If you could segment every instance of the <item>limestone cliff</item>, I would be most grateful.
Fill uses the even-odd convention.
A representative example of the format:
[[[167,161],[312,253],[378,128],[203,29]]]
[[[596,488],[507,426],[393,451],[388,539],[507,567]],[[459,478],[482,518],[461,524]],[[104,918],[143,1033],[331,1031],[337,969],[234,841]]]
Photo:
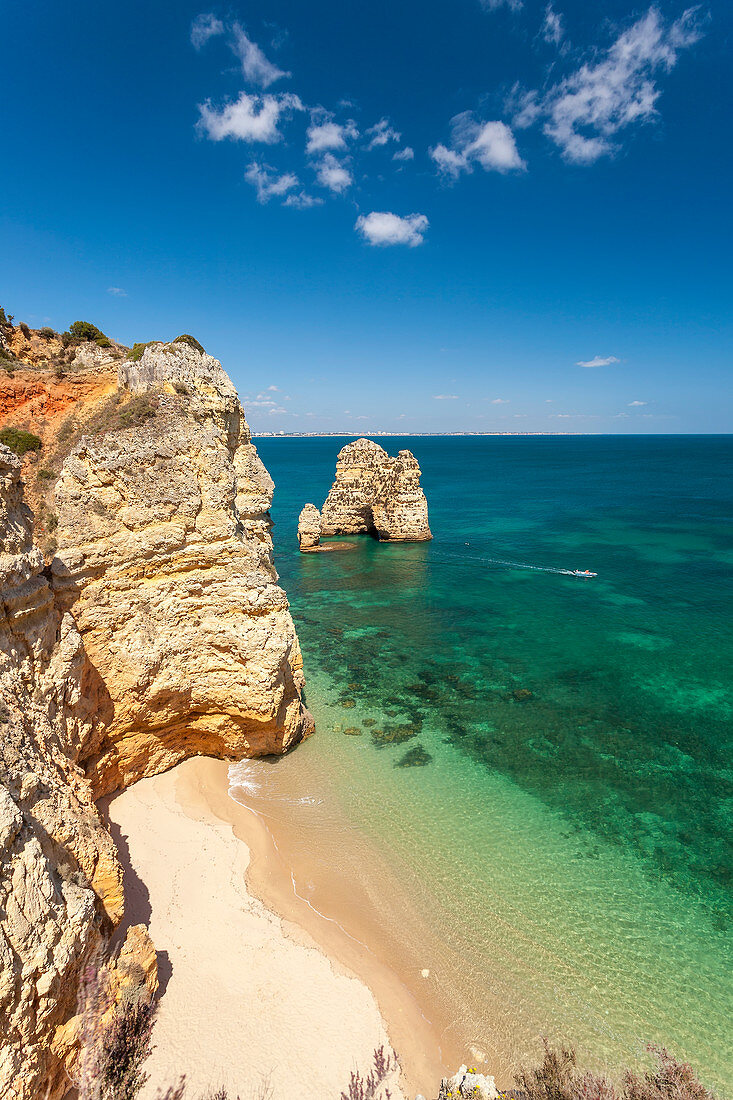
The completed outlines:
[[[310,731],[312,721],[301,700],[302,662],[294,626],[274,568],[269,513],[274,486],[255,449],[234,387],[216,360],[184,344],[150,344],[137,364],[126,360],[120,367],[121,386],[154,403],[154,414],[141,425],[109,433],[96,440],[85,436],[65,464],[56,490],[58,551],[51,568],[59,606],[71,608],[88,655],[100,679],[99,712],[103,720],[86,749],[97,792],[103,793],[170,766],[194,752],[239,757],[284,751]]]
[[[273,485],[255,450],[235,389],[217,361],[186,343],[148,345],[136,359],[120,360],[118,387],[102,402],[103,415],[86,416],[81,401],[73,414],[82,434],[63,463],[55,490],[57,552],[48,566],[33,542],[31,512],[23,500],[19,459],[0,447],[0,706],[0,960],[0,1095],[32,1100],[41,1095],[56,1100],[67,1087],[79,1027],[74,1015],[80,972],[120,920],[123,912],[121,874],[113,844],[95,808],[93,799],[195,754],[235,757],[284,751],[312,730],[312,720],[302,701],[302,667],[297,637],[273,563],[269,513]],[[132,930],[115,966],[117,987],[128,970],[154,984],[154,952],[143,930]]]
[[[373,441],[362,438],[344,446],[338,455],[335,480],[322,509],[321,518],[321,534],[325,536],[366,533],[386,541],[424,541],[432,538],[428,522],[427,500],[420,484],[420,467],[410,451],[402,449],[396,458],[390,457],[384,449]]]
[[[91,787],[74,760],[86,723],[82,699],[85,662],[82,643],[71,616],[58,613],[43,567],[43,555],[33,546],[31,512],[22,500],[19,459],[0,446],[0,781],[0,1019],[0,1095],[31,1100],[42,1094],[57,1098],[69,1085],[63,1066],[75,1034],[73,1022],[79,973],[122,915],[121,872],[112,842],[93,803]],[[144,929],[133,929],[130,942],[134,959],[147,969],[154,985],[155,956]]]

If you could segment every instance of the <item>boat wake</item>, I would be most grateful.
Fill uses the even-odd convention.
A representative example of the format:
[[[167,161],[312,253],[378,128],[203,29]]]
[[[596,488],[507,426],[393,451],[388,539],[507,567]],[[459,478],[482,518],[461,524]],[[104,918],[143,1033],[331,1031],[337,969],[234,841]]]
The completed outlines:
[[[596,576],[594,573],[541,565],[467,554],[454,554],[444,551],[440,551],[436,554],[431,554],[431,560],[442,560],[459,563],[468,561],[478,563],[496,565],[514,569],[520,569],[569,576]]]

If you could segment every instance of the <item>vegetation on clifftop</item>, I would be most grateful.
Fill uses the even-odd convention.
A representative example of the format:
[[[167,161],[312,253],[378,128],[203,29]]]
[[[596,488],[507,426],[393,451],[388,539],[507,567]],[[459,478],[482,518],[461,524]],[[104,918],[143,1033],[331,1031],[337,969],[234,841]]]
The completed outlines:
[[[6,446],[20,458],[30,451],[40,451],[42,444],[41,439],[36,435],[26,430],[14,427],[8,426],[0,430],[0,442]]]
[[[145,351],[151,344],[162,343],[162,341],[150,341],[146,342],[136,342],[127,353],[127,359],[134,362],[139,362]],[[182,334],[175,338],[171,344],[184,343],[193,348],[202,354],[205,354],[205,350],[201,344],[191,334]]]
[[[69,335],[73,338],[80,341],[94,341],[99,347],[104,348],[112,347],[112,342],[98,327],[87,321],[75,321],[69,327]]]
[[[189,334],[182,334],[175,338],[174,343],[184,343],[190,346],[202,354],[205,354],[205,350],[198,340]]]

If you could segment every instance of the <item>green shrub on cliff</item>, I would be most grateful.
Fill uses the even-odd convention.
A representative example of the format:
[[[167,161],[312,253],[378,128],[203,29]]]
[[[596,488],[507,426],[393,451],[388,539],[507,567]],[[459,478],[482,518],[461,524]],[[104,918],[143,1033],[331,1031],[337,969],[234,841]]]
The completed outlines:
[[[19,457],[23,457],[28,451],[40,451],[42,444],[41,439],[36,435],[26,430],[13,427],[5,427],[0,432],[0,442],[6,446]]]
[[[94,341],[98,342],[101,339],[107,340],[108,344],[99,346],[111,346],[111,345],[104,333],[91,323],[86,321],[74,321],[69,328],[69,332],[71,336],[84,341]]]
[[[202,354],[205,354],[205,350],[198,340],[189,334],[182,334],[175,338],[174,343],[185,343]]]
[[[134,362],[138,362],[142,357],[146,349],[151,342],[143,343],[137,341],[127,353],[127,359]]]

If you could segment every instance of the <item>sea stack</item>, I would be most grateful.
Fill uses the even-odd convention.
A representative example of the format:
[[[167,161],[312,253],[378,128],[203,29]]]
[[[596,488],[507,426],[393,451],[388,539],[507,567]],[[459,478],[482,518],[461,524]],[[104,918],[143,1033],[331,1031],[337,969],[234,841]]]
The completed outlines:
[[[432,538],[428,522],[427,498],[420,486],[420,467],[410,450],[401,450],[396,458],[390,457],[384,449],[373,441],[362,438],[344,446],[338,455],[335,480],[322,509],[321,520],[321,535],[369,534],[383,541],[426,541]]]
[[[307,502],[300,513],[298,524],[298,541],[301,552],[312,550],[319,546],[321,531],[321,514],[315,505]]]

